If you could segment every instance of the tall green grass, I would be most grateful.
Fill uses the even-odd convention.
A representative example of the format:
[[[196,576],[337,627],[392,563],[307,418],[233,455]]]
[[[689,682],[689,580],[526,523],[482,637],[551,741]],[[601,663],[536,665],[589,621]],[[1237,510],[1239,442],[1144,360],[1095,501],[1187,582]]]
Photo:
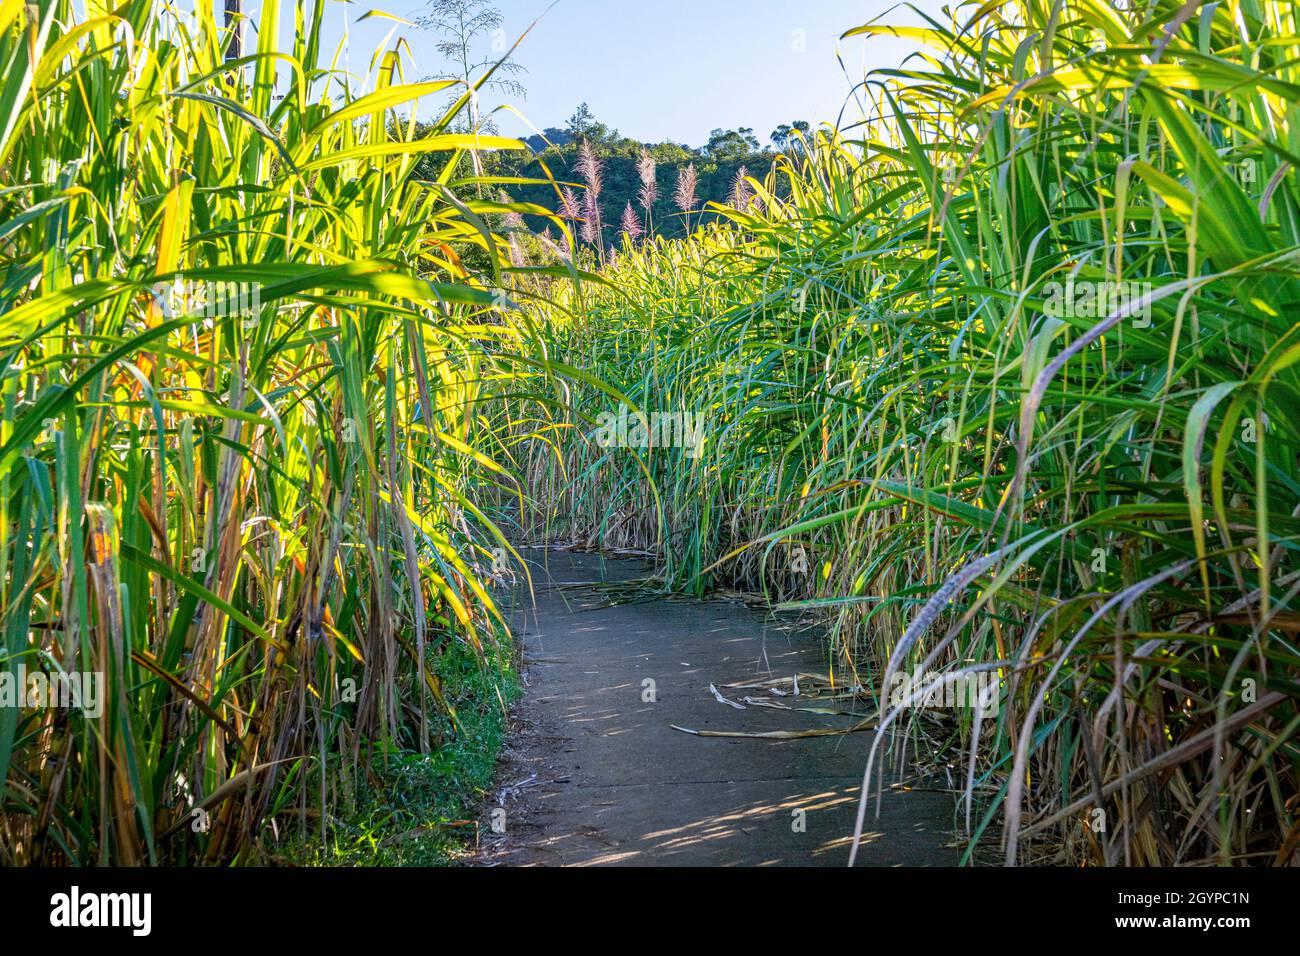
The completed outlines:
[[[502,265],[507,243],[487,225],[500,212],[536,211],[472,199],[486,183],[463,177],[465,150],[522,148],[516,141],[448,131],[471,91],[432,126],[415,126],[416,103],[451,84],[403,82],[400,48],[375,55],[372,88],[362,90],[322,45],[323,0],[261,3],[254,50],[228,63],[211,4],[197,4],[197,20],[157,1],[0,3],[0,484],[0,673],[89,672],[103,680],[105,708],[99,716],[34,700],[0,710],[0,861],[4,864],[222,862],[264,860],[286,833],[314,839],[379,781],[374,764],[387,753],[434,751],[458,725],[434,666],[444,652],[485,654],[505,626],[489,595],[486,551],[506,543],[475,502],[475,487],[515,487],[497,459],[509,438],[479,408],[501,390],[520,391],[545,363],[525,324],[508,319],[516,282]],[[158,295],[182,277],[189,283],[246,283],[260,292],[258,309],[230,316]],[[415,164],[435,153],[437,178],[418,180]],[[481,279],[464,265],[467,254],[486,264]]]
[[[1013,0],[961,7],[953,20],[910,29],[867,23],[846,38],[903,33],[930,51],[862,83],[863,123],[817,136],[755,188],[761,202],[680,242],[654,241],[623,252],[594,285],[550,308],[547,326],[556,356],[621,390],[642,410],[699,411],[707,423],[704,454],[600,446],[592,424],[612,399],[593,388],[579,391],[564,459],[539,447],[528,468],[545,520],[579,543],[657,549],[669,584],[698,592],[722,582],[763,589],[775,600],[830,617],[835,678],[867,687],[883,723],[866,761],[865,815],[883,783],[883,749],[896,731],[922,762],[953,764],[967,844],[1013,863],[1131,864],[1294,863],[1300,835],[1300,613],[1300,478],[1300,181],[1300,39],[1292,3],[1238,0],[1203,6],[1158,0],[1121,10],[1101,0]],[[919,668],[936,682],[983,670],[998,674],[997,716],[928,709],[889,699],[894,674]],[[1082,290],[1126,282],[1137,298],[1097,306]]]

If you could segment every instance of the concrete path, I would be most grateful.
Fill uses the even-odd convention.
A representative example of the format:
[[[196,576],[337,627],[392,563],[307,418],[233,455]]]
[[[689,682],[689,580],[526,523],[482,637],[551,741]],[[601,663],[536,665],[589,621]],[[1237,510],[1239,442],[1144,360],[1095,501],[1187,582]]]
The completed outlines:
[[[826,671],[821,642],[738,602],[659,599],[608,606],[612,596],[599,588],[565,586],[631,580],[649,573],[642,562],[567,552],[528,550],[538,603],[522,602],[515,624],[524,633],[525,689],[485,821],[495,812],[501,835],[486,827],[479,862],[491,865],[845,865],[847,859],[870,732],[785,741],[697,737],[672,729],[673,724],[695,729],[760,731],[852,726],[858,718],[724,705],[708,690],[711,683],[732,699],[766,692],[722,690],[723,684]],[[952,844],[953,797],[943,792],[917,791],[886,792],[879,820],[870,813],[858,865],[953,865],[958,859]]]

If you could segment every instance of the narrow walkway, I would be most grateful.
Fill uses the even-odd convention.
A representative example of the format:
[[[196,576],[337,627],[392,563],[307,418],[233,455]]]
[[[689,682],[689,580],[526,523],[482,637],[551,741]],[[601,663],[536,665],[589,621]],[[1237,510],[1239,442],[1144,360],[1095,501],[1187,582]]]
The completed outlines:
[[[717,701],[709,684],[735,702],[748,695],[792,704],[763,690],[725,689],[724,684],[826,672],[821,641],[737,602],[663,599],[614,604],[627,595],[580,585],[633,580],[649,572],[642,562],[577,553],[526,551],[535,579],[537,606],[521,600],[516,625],[524,635],[525,689],[486,819],[496,810],[499,834],[486,827],[480,862],[505,865],[842,865],[846,864],[870,733],[781,741],[693,736],[671,728],[757,732],[852,726],[859,718],[748,706],[741,710]],[[950,836],[953,802],[947,794],[931,791],[886,792],[879,820],[870,813],[858,865],[952,865],[958,860]]]

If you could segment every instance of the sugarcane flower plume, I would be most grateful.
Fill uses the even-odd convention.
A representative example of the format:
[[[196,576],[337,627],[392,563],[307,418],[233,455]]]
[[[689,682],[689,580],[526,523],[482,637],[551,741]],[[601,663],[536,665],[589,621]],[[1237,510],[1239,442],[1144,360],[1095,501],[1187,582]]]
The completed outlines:
[[[693,162],[679,170],[677,183],[674,195],[674,201],[677,208],[683,212],[688,212],[694,209],[697,203],[698,172]]]

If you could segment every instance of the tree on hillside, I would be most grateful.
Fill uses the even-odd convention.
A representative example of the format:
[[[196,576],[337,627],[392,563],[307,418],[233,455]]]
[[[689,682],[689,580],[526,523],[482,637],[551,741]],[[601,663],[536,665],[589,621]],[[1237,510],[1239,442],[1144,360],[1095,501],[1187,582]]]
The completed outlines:
[[[744,151],[722,149],[723,156],[709,155],[703,147],[694,148],[670,141],[651,143],[621,136],[599,121],[588,104],[580,104],[568,121],[545,129],[545,138],[537,134],[527,140],[531,150],[482,153],[484,171],[494,176],[544,180],[551,174],[564,183],[583,183],[583,187],[555,187],[546,183],[516,183],[509,187],[512,200],[556,209],[579,247],[585,247],[597,262],[603,247],[606,259],[623,244],[624,214],[630,202],[644,236],[680,237],[693,227],[719,217],[709,206],[746,199],[744,188],[736,193],[736,178],[743,166],[753,179],[762,182],[773,164],[774,152],[756,147],[751,131],[743,127],[731,131],[735,143],[744,143]],[[584,142],[600,168],[597,190],[590,190],[581,155]],[[422,160],[417,178],[432,180],[440,170],[436,159]],[[541,218],[525,214],[525,221],[536,231],[547,225]],[[679,182],[684,188],[685,209],[677,203]]]
[[[741,127],[737,130],[726,130],[719,128],[712,130],[709,140],[703,150],[709,157],[719,160],[727,160],[747,156],[759,150],[759,141],[753,134],[752,128]]]
[[[658,144],[645,144],[656,164],[667,165],[687,162],[696,157],[696,152],[683,145],[671,142],[666,142]]]
[[[575,141],[577,137],[567,129],[556,127],[547,127],[539,134],[532,134],[523,141],[535,153],[540,153],[550,147],[561,147]]]
[[[611,142],[619,139],[619,132],[598,121],[588,105],[584,100],[577,108],[566,124],[566,130],[575,139],[583,139],[599,144]]]
[[[807,121],[797,120],[790,124],[780,124],[770,135],[771,140],[778,150],[784,152],[788,148],[796,150],[800,148],[801,138],[795,135],[796,131],[805,138],[809,136],[811,127]]]

